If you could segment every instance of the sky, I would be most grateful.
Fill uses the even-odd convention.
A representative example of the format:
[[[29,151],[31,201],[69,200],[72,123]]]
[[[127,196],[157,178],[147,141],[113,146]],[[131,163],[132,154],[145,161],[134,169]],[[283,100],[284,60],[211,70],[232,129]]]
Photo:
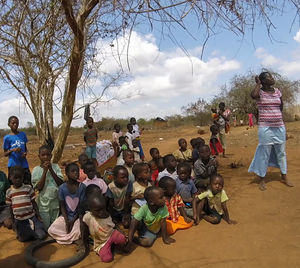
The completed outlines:
[[[201,55],[203,47],[201,39],[196,36],[200,34],[195,31],[194,36],[190,36],[182,30],[177,29],[173,30],[178,43],[172,42],[168,37],[162,37],[158,31],[151,32],[146,28],[140,27],[131,33],[129,49],[127,54],[128,35],[113,42],[113,47],[110,42],[99,41],[99,48],[101,52],[96,56],[100,60],[105,59],[98,72],[115,75],[121,67],[126,76],[120,80],[117,87],[110,87],[103,98],[103,102],[91,109],[95,122],[104,117],[126,118],[131,117],[148,119],[182,113],[181,107],[202,98],[208,101],[218,94],[220,87],[229,82],[232,77],[237,74],[245,74],[250,71],[259,73],[262,68],[269,68],[280,73],[290,79],[299,79],[300,67],[300,28],[297,22],[291,27],[295,12],[288,12],[273,19],[276,29],[272,30],[273,36],[271,40],[263,26],[258,25],[253,32],[248,31],[244,36],[238,36],[232,33],[221,29],[217,29],[217,34],[210,38],[205,46],[202,59]],[[4,91],[0,96],[1,117],[0,128],[7,128],[7,118],[11,115],[19,116],[21,128],[31,122],[35,123],[32,114],[15,92]],[[88,81],[89,86],[96,94],[100,94],[105,81],[93,78]],[[76,103],[78,107],[94,99],[89,93],[83,94],[79,92]],[[72,126],[84,126],[83,111],[80,111],[78,119],[73,121]],[[60,113],[56,110],[54,115],[55,125],[60,124]],[[192,20],[187,23],[192,33],[195,26]]]

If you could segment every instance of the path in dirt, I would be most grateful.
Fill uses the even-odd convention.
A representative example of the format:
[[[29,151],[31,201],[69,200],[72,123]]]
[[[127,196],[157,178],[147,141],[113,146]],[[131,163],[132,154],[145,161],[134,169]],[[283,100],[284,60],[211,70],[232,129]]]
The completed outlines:
[[[300,123],[296,122],[287,124],[288,134],[294,136],[287,143],[288,167],[288,176],[296,186],[290,189],[281,183],[279,169],[270,169],[267,175],[267,191],[260,192],[256,183],[252,183],[253,175],[247,173],[247,169],[252,158],[257,144],[257,128],[248,130],[244,127],[234,128],[228,136],[228,159],[220,159],[220,173],[224,175],[225,181],[225,189],[229,197],[228,206],[231,218],[238,221],[238,225],[229,225],[223,221],[218,225],[212,225],[202,221],[199,225],[187,230],[177,232],[174,236],[176,243],[171,245],[164,245],[160,238],[155,243],[153,247],[149,248],[138,247],[128,256],[115,255],[115,261],[109,264],[101,264],[101,267],[145,267],[170,267],[174,268],[189,267],[278,267],[300,267],[300,222],[299,181],[300,168],[299,163],[300,135]],[[158,147],[162,155],[174,151],[177,147],[177,140],[184,136],[188,141],[197,135],[197,128],[185,128],[145,131],[142,142],[147,153],[151,147]],[[14,233],[1,227],[0,232],[0,267],[27,267],[24,261],[23,252],[27,244],[17,242]],[[65,246],[51,245],[37,252],[38,256],[44,259],[55,260],[74,254],[75,246]],[[90,252],[89,256],[74,267],[98,267],[100,261],[94,252]],[[233,170],[228,165],[237,160],[245,166]],[[38,163],[36,157],[33,152],[29,157],[31,168]],[[66,152],[64,158],[73,160],[77,153],[73,151]],[[80,142],[81,136],[69,136],[69,142]],[[29,150],[36,151],[36,143],[30,138]],[[6,160],[1,159],[0,165],[2,169],[6,170],[4,164]],[[102,137],[109,138],[111,133],[103,133]],[[206,134],[202,136],[207,140],[210,136]],[[158,140],[163,137],[163,141]]]

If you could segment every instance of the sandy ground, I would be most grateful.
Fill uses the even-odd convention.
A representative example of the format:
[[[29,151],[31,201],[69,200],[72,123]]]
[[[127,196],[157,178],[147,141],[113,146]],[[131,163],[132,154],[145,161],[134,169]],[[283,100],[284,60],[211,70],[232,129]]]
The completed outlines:
[[[254,176],[246,172],[253,156],[257,143],[257,128],[247,130],[246,127],[233,128],[228,136],[228,159],[220,159],[220,167],[219,172],[225,176],[225,189],[230,199],[228,205],[231,218],[238,221],[238,225],[229,225],[223,221],[218,225],[212,225],[203,221],[197,226],[187,230],[177,232],[174,236],[176,243],[169,245],[164,245],[160,237],[152,248],[137,247],[128,257],[116,254],[115,261],[109,264],[100,264],[99,259],[93,251],[76,267],[95,267],[99,264],[103,267],[162,267],[166,268],[201,267],[300,267],[300,225],[299,178],[300,168],[299,163],[300,135],[300,122],[296,122],[287,124],[288,135],[292,137],[287,140],[288,170],[289,179],[295,184],[295,188],[288,188],[279,181],[280,177],[279,171],[275,169],[270,169],[267,175],[267,191],[261,192],[253,180]],[[142,142],[148,157],[149,148],[158,146],[162,155],[174,151],[177,147],[177,138],[184,137],[188,140],[197,136],[197,129],[192,127],[184,128],[145,131]],[[28,267],[24,260],[23,253],[28,243],[21,243],[16,240],[13,232],[1,227],[0,232],[0,267]],[[75,246],[60,246],[53,244],[38,251],[37,255],[45,260],[58,260],[75,254]],[[29,137],[29,159],[31,168],[38,164],[36,150],[38,146],[34,137]],[[65,149],[63,160],[75,159],[81,147],[73,149]],[[67,143],[81,143],[81,137],[77,135],[70,135]],[[229,164],[235,161],[243,164],[243,166],[235,169],[230,168]],[[0,160],[0,167],[6,171],[6,160],[3,156]],[[109,138],[111,133],[102,133],[100,138]],[[209,135],[204,133],[203,137],[208,141]],[[158,140],[163,137],[163,141]]]

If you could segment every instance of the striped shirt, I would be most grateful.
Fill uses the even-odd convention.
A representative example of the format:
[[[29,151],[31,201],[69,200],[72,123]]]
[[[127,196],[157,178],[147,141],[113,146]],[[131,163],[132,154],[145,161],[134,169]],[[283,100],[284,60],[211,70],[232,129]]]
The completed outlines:
[[[11,205],[12,209],[15,219],[19,220],[23,220],[31,218],[35,215],[35,212],[33,208],[32,202],[35,198],[35,193],[33,189],[30,185],[25,185],[24,183],[21,187],[17,188],[17,189],[13,187],[13,184],[6,192],[6,203],[7,205]]]
[[[171,200],[165,199],[165,203],[168,209],[169,215],[168,219],[169,219],[174,222],[177,222],[180,215],[178,208],[182,207],[186,207],[185,206],[182,199],[179,194],[175,194],[169,199]]]
[[[276,88],[273,89],[276,90],[272,93],[268,93],[262,90],[260,90],[260,97],[257,101],[257,104],[259,112],[259,118],[258,122],[260,127],[280,127],[284,126],[283,120],[282,117],[282,113],[280,109],[281,103],[281,97],[282,95],[280,91]]]

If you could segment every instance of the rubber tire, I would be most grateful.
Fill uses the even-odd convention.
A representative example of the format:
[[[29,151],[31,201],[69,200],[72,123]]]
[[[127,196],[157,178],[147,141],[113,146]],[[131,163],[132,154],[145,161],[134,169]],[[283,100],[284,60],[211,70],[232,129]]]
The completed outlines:
[[[27,264],[33,267],[40,268],[57,268],[70,267],[78,263],[84,259],[88,254],[88,252],[83,251],[79,251],[76,255],[69,258],[63,260],[50,262],[51,261],[43,261],[33,256],[34,252],[38,249],[48,244],[50,244],[56,242],[55,238],[49,240],[39,240],[35,241],[28,246],[25,251],[25,257]]]

